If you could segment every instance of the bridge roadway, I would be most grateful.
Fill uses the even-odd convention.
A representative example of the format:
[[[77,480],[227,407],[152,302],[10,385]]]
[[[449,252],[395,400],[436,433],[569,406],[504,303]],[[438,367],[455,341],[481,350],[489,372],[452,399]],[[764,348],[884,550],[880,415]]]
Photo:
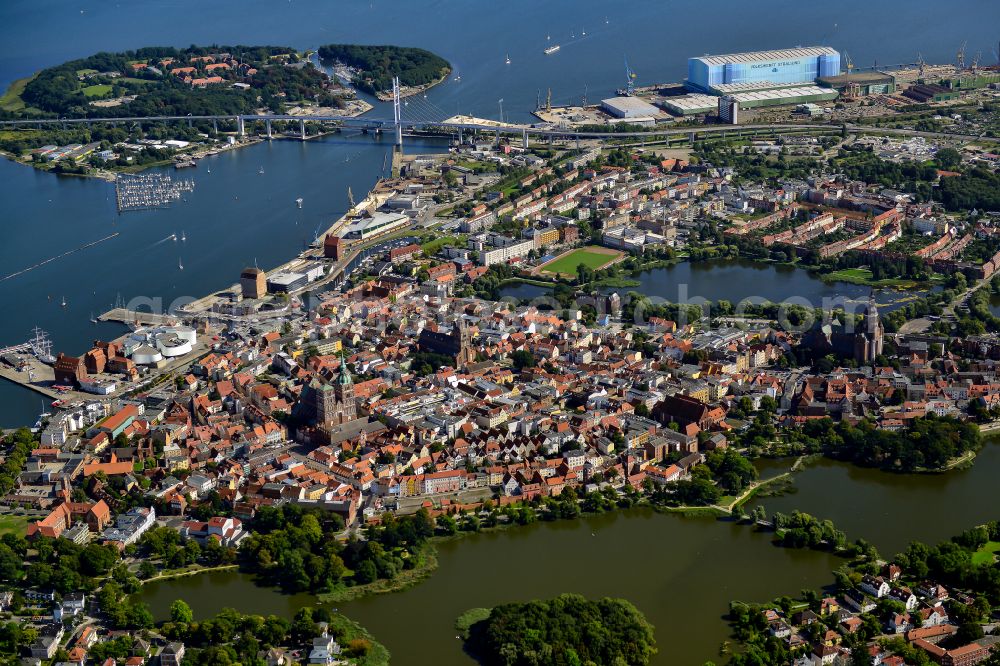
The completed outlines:
[[[496,126],[482,123],[434,121],[405,121],[401,124],[407,129],[439,129],[443,131],[480,131],[524,137],[531,136],[572,139],[619,138],[659,136],[701,136],[718,133],[756,131],[769,132],[787,130],[842,130],[917,137],[977,140],[982,136],[923,131],[850,124],[820,123],[786,123],[735,125],[708,125],[661,128],[639,131],[580,132],[569,129],[518,125]],[[0,120],[0,128],[25,127],[58,124],[65,126],[77,124],[111,123],[180,122],[234,120],[241,128],[247,122],[264,122],[283,121],[339,123],[344,126],[375,130],[393,127],[394,121],[389,119],[339,116],[299,116],[276,114],[252,114],[248,115],[203,115],[102,118],[72,118],[20,120]]]

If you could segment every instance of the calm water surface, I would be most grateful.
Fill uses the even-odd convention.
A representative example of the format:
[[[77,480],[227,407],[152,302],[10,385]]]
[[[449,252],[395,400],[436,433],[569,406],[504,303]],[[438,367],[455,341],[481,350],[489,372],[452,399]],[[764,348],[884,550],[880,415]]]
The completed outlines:
[[[776,548],[766,535],[712,519],[690,519],[638,510],[565,522],[545,523],[506,531],[475,535],[440,545],[439,568],[428,580],[408,590],[338,605],[340,610],[365,626],[392,651],[394,664],[469,664],[453,629],[454,618],[468,608],[576,592],[593,597],[608,596],[628,598],[652,622],[661,651],[654,664],[699,664],[715,656],[728,631],[722,617],[731,599],[766,599],[779,590],[797,591],[803,587],[828,584],[838,559],[822,554]],[[211,615],[227,605],[260,613],[280,612],[308,602],[308,598],[284,596],[227,573],[202,576],[202,581],[183,579],[146,586],[139,596],[151,604],[157,619],[167,618],[173,598],[185,597],[199,618]]]
[[[706,301],[728,300],[735,306],[744,300],[751,303],[774,302],[787,302],[813,307],[842,308],[860,312],[872,291],[869,287],[840,282],[831,283],[823,281],[802,268],[738,259],[679,263],[666,267],[643,271],[637,278],[623,274],[624,278],[640,282],[638,286],[619,288],[603,288],[604,293],[617,292],[621,294],[633,291],[674,303],[685,302],[696,304]],[[550,295],[550,288],[532,284],[518,283],[503,287],[500,296],[529,300]],[[887,311],[903,305],[914,298],[915,294],[889,290],[875,290],[875,298],[880,307]]]
[[[770,513],[776,511],[787,513],[797,509],[824,519],[830,519],[852,539],[862,537],[873,543],[887,558],[904,549],[911,540],[919,540],[929,544],[938,543],[969,527],[1000,518],[1000,491],[995,483],[1000,476],[1000,443],[991,438],[985,445],[972,468],[941,474],[902,475],[848,465],[825,459],[809,465],[795,475],[795,493],[758,499]]]

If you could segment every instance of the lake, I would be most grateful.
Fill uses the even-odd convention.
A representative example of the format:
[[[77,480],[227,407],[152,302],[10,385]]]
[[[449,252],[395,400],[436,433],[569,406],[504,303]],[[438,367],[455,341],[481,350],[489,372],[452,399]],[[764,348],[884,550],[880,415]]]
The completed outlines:
[[[766,599],[778,591],[796,592],[803,587],[826,585],[840,560],[830,555],[777,548],[770,543],[770,536],[711,518],[685,518],[640,509],[480,534],[439,544],[439,567],[429,579],[405,591],[339,604],[339,610],[364,625],[393,653],[393,664],[471,664],[455,637],[454,619],[468,608],[576,592],[592,597],[623,597],[634,603],[653,624],[660,651],[655,664],[700,664],[714,656],[728,632],[723,616],[731,599]],[[288,596],[255,586],[249,578],[225,572],[151,584],[140,591],[139,598],[150,603],[157,619],[167,618],[171,601],[178,596],[189,602],[198,618],[209,616],[230,605],[246,612],[272,613],[295,609],[309,598]]]
[[[639,276],[633,277],[623,273],[622,277],[638,281],[639,286],[620,288],[603,288],[602,292],[623,294],[632,291],[671,302],[699,303],[705,301],[729,300],[734,306],[744,300],[754,303],[767,301],[779,303],[788,302],[802,305],[851,308],[860,313],[872,291],[869,287],[841,282],[827,282],[798,267],[749,260],[737,259],[733,260],[715,260],[691,263],[687,261],[642,272]],[[529,300],[549,295],[548,287],[525,283],[516,283],[502,288],[500,296]],[[914,294],[892,290],[878,289],[873,291],[879,307],[887,311],[903,305],[914,298]]]
[[[796,509],[834,522],[851,540],[862,537],[874,544],[883,556],[890,557],[903,550],[912,539],[931,544],[938,543],[969,527],[1000,518],[996,479],[1000,477],[1000,443],[992,437],[986,443],[971,468],[940,474],[905,475],[849,465],[824,458],[808,465],[794,475],[797,492],[775,497],[764,497],[749,505],[763,504],[768,512],[790,513]]]

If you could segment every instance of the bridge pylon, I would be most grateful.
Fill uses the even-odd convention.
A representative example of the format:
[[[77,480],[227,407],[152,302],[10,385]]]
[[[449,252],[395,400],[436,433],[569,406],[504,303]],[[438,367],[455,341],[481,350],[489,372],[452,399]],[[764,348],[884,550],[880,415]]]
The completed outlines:
[[[400,87],[398,77],[393,77],[393,103],[395,134],[395,143],[397,150],[402,151],[402,131],[401,118],[400,95]]]

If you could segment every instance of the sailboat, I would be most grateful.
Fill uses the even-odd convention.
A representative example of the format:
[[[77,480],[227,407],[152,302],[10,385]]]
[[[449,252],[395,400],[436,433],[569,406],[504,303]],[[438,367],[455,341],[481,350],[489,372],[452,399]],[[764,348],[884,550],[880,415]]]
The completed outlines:
[[[91,311],[90,316],[90,320],[93,324],[97,324],[99,322],[98,321],[94,316],[93,311]]]
[[[261,166],[259,169],[258,173],[261,175],[264,175],[264,168]]]
[[[207,169],[207,173],[211,173],[211,169],[209,166]]]
[[[509,65],[511,64],[511,60],[508,53],[505,58],[505,64]]]
[[[581,33],[584,37],[586,36],[586,32],[585,29],[582,29],[582,33]]]
[[[302,209],[303,199],[300,197],[295,200],[298,208]]]
[[[179,259],[179,270],[184,270],[183,264],[181,259]]]
[[[67,302],[65,298],[65,296],[62,297],[61,305],[63,308],[67,307]]]
[[[183,242],[186,242],[186,236],[184,231],[182,230],[181,238],[179,239]]]

